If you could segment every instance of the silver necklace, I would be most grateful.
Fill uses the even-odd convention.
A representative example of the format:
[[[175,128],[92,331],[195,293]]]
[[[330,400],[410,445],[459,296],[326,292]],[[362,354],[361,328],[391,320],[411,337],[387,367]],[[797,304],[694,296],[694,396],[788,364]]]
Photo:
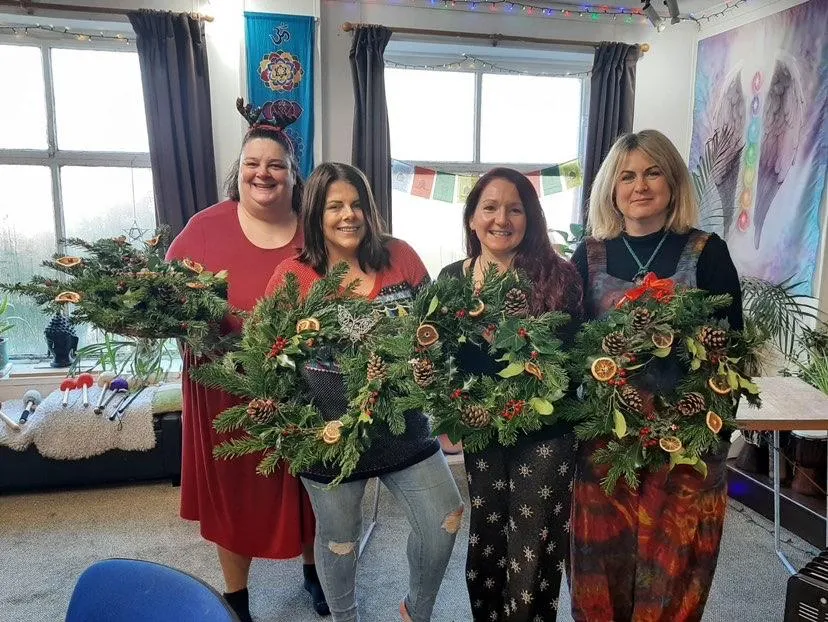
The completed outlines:
[[[637,283],[640,282],[649,271],[649,268],[654,259],[662,247],[668,235],[669,231],[666,229],[661,239],[646,263],[642,263],[641,261],[630,245],[626,237],[622,236],[624,244],[638,266],[638,270],[632,279]]]

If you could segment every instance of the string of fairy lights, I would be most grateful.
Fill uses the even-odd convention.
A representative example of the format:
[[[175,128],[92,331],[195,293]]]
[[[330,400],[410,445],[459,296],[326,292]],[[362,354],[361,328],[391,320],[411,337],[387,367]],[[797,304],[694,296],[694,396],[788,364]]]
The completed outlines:
[[[646,23],[650,21],[645,14],[644,8],[585,3],[578,4],[542,3],[515,0],[390,0],[337,0],[343,2],[369,4],[385,4],[445,10],[455,10],[549,18],[599,21],[620,21],[627,24]],[[724,16],[749,1],[747,0],[723,0],[721,8],[710,13],[700,12],[688,14],[679,18],[680,21],[707,22]]]
[[[385,58],[385,65],[390,67],[403,69],[456,71],[461,70],[467,70],[474,71],[480,69],[503,74],[552,77],[562,77],[577,78],[591,75],[591,71],[573,72],[553,72],[522,70],[507,67],[470,54],[462,54],[462,60],[430,64],[419,64],[401,63]]]
[[[110,34],[100,31],[96,32],[80,31],[67,27],[56,27],[52,25],[35,24],[33,25],[6,25],[0,24],[0,34],[12,35],[17,38],[37,37],[44,35],[48,37],[53,36],[66,39],[72,39],[83,42],[100,41],[112,41],[128,45],[134,40],[125,34],[119,33]]]
[[[593,21],[620,21],[626,24],[645,23],[649,21],[641,7],[630,8],[605,4],[557,5],[543,5],[517,0],[399,0],[398,5],[440,9],[473,11],[538,17],[572,19],[587,19]],[[39,24],[0,24],[0,34],[23,38],[43,36],[53,36],[85,42],[100,41],[110,41],[129,45],[134,42],[134,35],[121,33],[108,33],[100,31],[79,30],[67,27]],[[748,2],[748,0],[725,0],[721,8],[709,13],[691,13],[682,21],[707,22],[721,18]],[[491,68],[507,73],[523,73],[516,70],[498,67],[486,61]],[[424,66],[419,68],[449,69],[450,67],[439,64],[432,66]],[[529,72],[533,75],[559,75],[533,72]],[[386,2],[388,0],[378,0],[372,3]],[[445,65],[457,65],[457,63],[449,63]],[[564,75],[581,75],[579,74],[560,74]],[[357,0],[364,3],[368,0]]]

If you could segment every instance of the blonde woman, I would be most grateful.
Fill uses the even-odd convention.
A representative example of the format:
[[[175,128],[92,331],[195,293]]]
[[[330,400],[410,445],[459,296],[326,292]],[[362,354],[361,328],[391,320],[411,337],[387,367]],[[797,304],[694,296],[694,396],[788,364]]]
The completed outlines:
[[[641,484],[635,492],[620,481],[609,498],[600,487],[607,465],[596,466],[590,459],[597,443],[587,443],[580,448],[573,494],[571,522],[572,613],[576,621],[598,620],[682,622],[700,620],[716,567],[727,498],[725,465],[728,443],[723,437],[719,451],[704,458],[710,470],[704,479],[688,465],[641,474]],[[647,130],[619,137],[602,165],[593,184],[587,224],[591,235],[577,248],[572,260],[583,277],[586,318],[597,320],[613,308],[621,297],[649,272],[715,294],[729,293],[734,301],[722,313],[733,329],[742,329],[741,296],[738,276],[724,241],[717,236],[694,228],[699,216],[687,168],[674,145],[659,131]],[[672,388],[682,379],[682,362],[669,357],[648,368],[638,387],[656,394]]]

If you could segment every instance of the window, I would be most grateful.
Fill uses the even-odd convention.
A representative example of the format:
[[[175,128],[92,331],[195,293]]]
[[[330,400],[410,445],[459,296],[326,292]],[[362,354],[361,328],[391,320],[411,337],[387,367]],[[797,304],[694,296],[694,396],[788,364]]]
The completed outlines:
[[[70,236],[90,240],[123,234],[134,240],[150,238],[156,226],[151,170],[138,53],[119,44],[65,41],[0,39],[0,188],[0,282],[27,282],[36,272],[53,277],[54,272],[39,265],[55,252],[77,253],[79,249],[61,249],[59,240]],[[28,298],[12,297],[12,315],[20,317],[14,330],[7,334],[12,357],[45,357],[44,329],[49,320]],[[98,337],[78,329],[81,345],[96,342]]]
[[[390,43],[386,55],[385,75],[393,160],[456,176],[453,202],[418,196],[396,186],[392,193],[393,232],[413,245],[433,277],[447,264],[465,256],[462,217],[464,192],[459,189],[493,166],[508,166],[526,173],[578,159],[583,150],[588,80],[584,80],[592,62],[592,54],[501,49],[476,49],[454,45],[435,46],[412,42]],[[566,229],[577,220],[580,188],[564,189],[559,192],[540,194],[549,229]],[[492,60],[495,52],[501,60]]]

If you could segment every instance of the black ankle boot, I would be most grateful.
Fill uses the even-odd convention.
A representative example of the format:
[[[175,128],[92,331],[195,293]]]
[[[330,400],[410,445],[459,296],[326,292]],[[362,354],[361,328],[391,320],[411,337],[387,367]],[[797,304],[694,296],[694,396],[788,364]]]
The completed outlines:
[[[253,622],[249,609],[249,593],[247,587],[240,590],[223,594],[224,599],[242,622]]]
[[[304,588],[311,596],[313,607],[317,614],[324,616],[330,615],[330,611],[321,585],[314,564],[303,564],[304,584]]]

